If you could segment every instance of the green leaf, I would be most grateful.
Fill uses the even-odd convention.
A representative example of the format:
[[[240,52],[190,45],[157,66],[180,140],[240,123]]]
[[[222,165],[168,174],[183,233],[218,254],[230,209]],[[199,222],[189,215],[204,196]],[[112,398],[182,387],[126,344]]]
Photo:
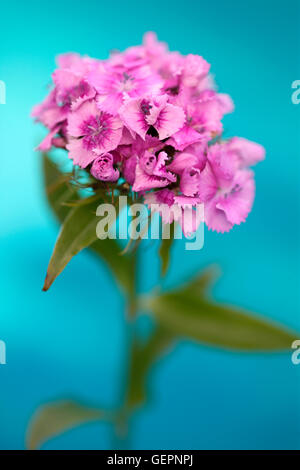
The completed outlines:
[[[66,217],[70,211],[70,207],[63,205],[67,202],[71,202],[77,200],[78,196],[74,187],[69,183],[70,175],[62,173],[57,166],[47,155],[43,155],[43,170],[45,189],[46,194],[49,204],[58,220],[58,221],[62,222]]]
[[[100,201],[96,200],[84,206],[80,206],[72,208],[64,221],[51,258],[49,264],[43,289],[44,291],[48,290],[56,278],[63,270],[72,258],[82,250],[90,245],[98,239],[96,231],[96,227],[99,220],[96,216],[96,211]]]
[[[43,155],[43,171],[44,175],[45,189],[49,204],[58,220],[62,223],[70,212],[74,210],[73,207],[64,205],[78,201],[76,208],[82,206],[86,211],[87,200],[79,200],[75,187],[68,182],[70,175],[61,173],[58,167],[47,155]],[[133,255],[129,254],[125,256],[120,256],[120,252],[121,248],[116,240],[108,239],[102,240],[96,239],[88,248],[95,254],[103,259],[111,270],[120,286],[130,297],[133,294],[135,278],[135,268],[133,260]]]
[[[105,413],[100,410],[87,407],[72,401],[61,401],[45,405],[38,409],[33,417],[28,429],[26,443],[28,449],[34,450],[39,448],[43,443],[52,438],[57,436],[66,431],[85,423],[100,420],[105,417]]]
[[[289,331],[284,327],[262,318],[247,313],[240,309],[216,303],[206,298],[202,288],[205,276],[192,281],[182,288],[147,299],[144,306],[153,311],[159,323],[175,335],[192,339],[208,345],[216,346],[233,350],[250,351],[269,351],[289,349],[297,334]]]
[[[171,346],[174,340],[174,335],[171,333],[161,325],[157,325],[155,331],[145,345],[136,340],[133,345],[130,367],[129,376],[127,400],[127,405],[131,408],[140,404],[146,400],[147,384],[147,378],[149,371],[153,365]]]

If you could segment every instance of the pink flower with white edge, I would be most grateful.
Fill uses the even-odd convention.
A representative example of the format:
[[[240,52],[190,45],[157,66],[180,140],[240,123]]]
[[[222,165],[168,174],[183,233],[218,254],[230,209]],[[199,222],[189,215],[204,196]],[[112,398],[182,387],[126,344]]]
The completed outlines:
[[[151,125],[157,132],[160,140],[163,140],[169,137],[179,130],[183,125],[185,121],[185,112],[179,107],[168,103],[168,95],[162,95],[158,97],[129,100],[125,103],[120,110],[120,115],[123,121],[128,128],[136,133],[144,139]]]
[[[176,175],[175,175],[167,169],[166,164],[169,158],[167,153],[162,151],[157,156],[149,152],[145,152],[143,156],[139,160],[136,166],[136,171],[134,184],[132,189],[137,192],[144,191],[156,188],[164,187],[172,183],[176,182]]]
[[[255,185],[252,170],[239,170],[235,176],[230,187],[226,188],[226,190],[218,190],[213,198],[205,204],[205,222],[210,229],[223,233],[229,231],[234,225],[238,225],[246,220],[247,217],[252,208],[255,190]]]
[[[150,94],[156,94],[164,84],[156,74],[151,73],[151,69],[147,66],[143,66],[139,68],[131,70],[127,70],[126,68],[121,68],[106,66],[104,70],[96,68],[88,74],[88,81],[91,86],[95,88],[98,94],[97,100],[99,108],[114,115],[118,113],[119,109],[122,105],[126,97],[136,98]]]
[[[225,114],[232,111],[233,105],[226,96],[222,95],[220,96],[212,90],[207,90],[200,93],[199,97],[192,101],[188,92],[180,94],[175,101],[178,105],[182,106],[186,114],[186,120],[183,127],[172,135],[171,141],[175,148],[182,151],[188,146],[199,142],[206,143],[215,135],[221,134],[223,128],[221,120]]]
[[[198,226],[196,206],[204,202],[206,225],[213,230],[224,232],[245,220],[252,207],[255,189],[253,174],[248,168],[265,158],[265,151],[262,146],[241,137],[224,138],[222,120],[225,114],[232,112],[234,108],[231,98],[226,94],[218,93],[210,72],[210,65],[203,57],[192,54],[184,56],[178,52],[170,52],[167,45],[158,41],[154,33],[146,33],[142,45],[131,47],[123,52],[115,52],[106,60],[99,60],[74,54],[64,54],[58,58],[58,68],[53,74],[53,88],[44,102],[34,108],[32,115],[48,128],[49,133],[39,146],[40,150],[47,151],[54,147],[66,148],[73,162],[90,172],[95,178],[113,185],[117,181],[125,182],[122,191],[137,192],[143,195],[146,201],[153,200],[162,205],[164,201],[175,211],[176,217],[162,213],[163,221],[186,219],[185,232],[195,231]]]
[[[66,110],[69,112],[71,108],[75,110],[82,104],[86,101],[95,97],[96,93],[95,89],[91,87],[85,79],[81,76],[69,70],[63,70],[59,69],[54,72],[53,77],[54,84],[56,85],[56,100],[58,107],[59,105],[62,111]]]
[[[86,75],[94,62],[94,60],[89,58],[83,58],[76,54],[66,54],[58,57],[58,63],[59,67],[52,75],[55,87],[41,104],[35,107],[32,112],[32,116],[38,121],[43,123],[50,131],[49,135],[44,140],[38,147],[39,150],[48,151],[55,140],[53,138],[66,124],[68,115],[70,111],[78,108],[81,104],[95,96],[96,90],[92,89],[85,79]]]
[[[252,166],[261,161],[265,158],[265,149],[261,145],[243,138],[239,137],[234,137],[227,142],[227,147],[238,155],[240,161],[241,167],[245,167]]]
[[[68,126],[69,142],[66,147],[69,151],[69,157],[73,160],[74,164],[78,165],[83,168],[87,167],[98,155],[107,153],[115,149],[118,145],[122,136],[122,123],[119,118],[113,116],[107,113],[100,111],[94,101],[90,101],[85,103],[77,110],[70,114],[68,121]]]
[[[173,172],[177,174],[181,175],[185,169],[193,167],[198,168],[201,172],[204,168],[207,160],[207,144],[198,143],[193,145],[186,148],[184,152],[176,152],[174,156],[173,161],[168,165],[168,169]]]
[[[209,228],[218,232],[227,232],[235,225],[245,221],[247,216],[251,210],[253,204],[255,188],[253,176],[253,171],[246,169],[242,170],[238,169],[238,162],[235,155],[231,152],[226,152],[222,145],[216,144],[209,155],[208,161],[204,169],[200,174],[198,195],[205,204],[205,222]]]

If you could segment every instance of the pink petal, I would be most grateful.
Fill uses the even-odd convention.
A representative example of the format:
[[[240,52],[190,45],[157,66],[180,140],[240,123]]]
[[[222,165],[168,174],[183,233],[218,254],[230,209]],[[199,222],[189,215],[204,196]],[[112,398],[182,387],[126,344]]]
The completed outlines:
[[[86,101],[95,98],[96,92],[95,90],[90,87],[90,89],[87,94],[79,98],[72,102],[71,106],[71,110],[74,111],[75,111]]]
[[[138,159],[138,157],[134,155],[128,158],[125,158],[123,165],[123,174],[126,181],[131,185],[133,185],[135,180],[136,167]]]
[[[65,70],[57,69],[52,75],[53,80],[55,84],[59,89],[63,89],[65,90],[70,89],[76,86],[82,79],[81,77],[77,76],[72,72],[69,70]]]
[[[216,202],[215,198],[205,203],[204,209],[205,221],[208,228],[214,231],[223,233],[229,231],[233,226],[233,224],[229,222],[223,210],[221,210],[216,207]]]
[[[36,149],[45,152],[49,151],[50,150],[52,146],[52,142],[53,138],[57,133],[60,127],[61,126],[56,126],[43,140]]]
[[[205,202],[209,200],[215,195],[218,188],[218,185],[215,176],[209,163],[207,163],[204,169],[200,174],[198,188],[198,194],[200,198],[203,202]]]
[[[166,178],[164,178],[146,174],[139,164],[137,164],[136,169],[135,181],[132,190],[138,192],[167,186],[171,182]]]
[[[157,131],[159,135],[160,140],[163,140],[171,136],[180,129],[183,125],[185,121],[185,114],[182,108],[175,106],[171,104],[167,104],[162,110],[159,115],[158,119],[154,127]]]
[[[179,220],[180,225],[181,223],[182,230],[185,236],[191,235],[191,234],[196,232],[201,222],[205,222],[204,221],[202,216],[203,212],[201,209],[195,210],[192,206],[186,205],[182,210],[182,215],[181,220]]]
[[[183,150],[188,146],[200,141],[203,140],[203,136],[197,131],[190,126],[186,124],[179,131],[172,135],[172,139],[174,142],[174,147],[178,150]]]
[[[180,222],[182,212],[181,208],[177,204],[173,204],[174,196],[173,192],[167,189],[163,189],[163,190],[146,194],[144,197],[144,201],[151,211],[151,213],[154,212],[159,213],[161,217],[164,224],[170,224],[175,220]]]
[[[219,185],[223,189],[224,189],[230,186],[237,170],[239,166],[237,155],[233,152],[229,151],[227,145],[216,143],[209,148],[208,155],[208,159],[210,163]]]
[[[188,168],[193,166],[197,167],[199,162],[199,158],[195,154],[186,152],[181,152],[183,153],[179,153],[175,154],[173,161],[168,165],[168,169],[173,172],[180,174],[188,167]]]
[[[157,158],[157,162],[153,170],[153,175],[168,179],[170,183],[171,182],[176,182],[176,176],[165,166],[166,162],[168,159],[168,155],[164,152],[160,152]]]
[[[123,127],[122,137],[120,142],[119,145],[130,145],[134,143],[134,139],[130,132],[129,131],[126,127]]]
[[[73,160],[74,165],[78,165],[83,168],[87,167],[89,164],[97,158],[97,155],[92,152],[87,150],[83,147],[83,143],[82,139],[72,139],[67,145],[66,147],[69,152],[68,157]]]
[[[97,104],[99,109],[109,113],[115,116],[118,112],[123,103],[123,98],[122,93],[111,93],[113,94],[103,95],[99,95],[97,98]]]
[[[192,167],[188,168],[186,168],[183,172],[181,176],[180,183],[180,189],[183,194],[187,196],[194,196],[197,194],[199,186],[200,174],[200,170],[196,168]]]
[[[102,153],[106,153],[116,149],[120,142],[122,137],[122,123],[119,118],[115,117],[111,117],[110,122],[110,126],[111,126],[108,138],[103,139],[101,144],[98,145],[94,150],[94,151],[97,155],[101,155]]]
[[[228,94],[218,93],[217,95],[217,99],[221,107],[223,114],[225,114],[232,113],[234,110],[234,104],[231,98]]]
[[[252,172],[245,170],[237,173],[235,180],[235,184],[240,184],[241,189],[231,193],[226,197],[221,197],[216,205],[217,209],[223,210],[225,214],[228,221],[233,224],[239,224],[245,221],[248,215],[252,208],[254,198],[255,190],[255,186]]]
[[[68,121],[68,127],[67,129],[70,136],[77,137],[82,137],[82,123],[91,117],[89,116],[93,116],[98,115],[99,111],[96,105],[95,101],[88,101],[81,106],[78,110],[73,112],[69,114]]]
[[[192,197],[184,196],[180,195],[182,196],[176,196],[174,197],[174,201],[178,206],[183,207],[187,205],[190,206],[195,206],[202,203],[202,200],[198,197]]]
[[[250,166],[254,165],[265,158],[265,151],[264,147],[256,143],[241,137],[233,137],[228,143],[228,148],[232,151],[237,153],[241,161],[242,166]]]
[[[127,127],[137,133],[141,137],[145,140],[146,133],[149,127],[144,119],[144,115],[141,110],[140,105],[140,99],[133,99],[128,101],[123,105],[119,111],[120,116],[123,121]]]

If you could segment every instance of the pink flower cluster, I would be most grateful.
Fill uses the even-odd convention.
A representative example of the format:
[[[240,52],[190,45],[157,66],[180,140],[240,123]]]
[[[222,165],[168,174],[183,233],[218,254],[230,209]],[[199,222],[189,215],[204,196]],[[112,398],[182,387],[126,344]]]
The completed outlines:
[[[204,202],[205,222],[210,229],[223,232],[244,221],[252,207],[255,189],[253,172],[248,168],[265,157],[264,147],[240,137],[222,140],[222,119],[225,114],[233,111],[233,104],[229,96],[215,92],[213,80],[209,74],[210,66],[201,56],[191,54],[183,56],[177,52],[170,52],[165,44],[157,41],[154,33],[147,33],[142,46],[132,47],[121,53],[115,51],[108,60],[102,61],[73,54],[66,54],[58,58],[58,68],[52,75],[54,86],[47,98],[33,110],[33,116],[50,130],[38,149],[48,151],[52,146],[66,148],[74,164],[87,169],[96,179],[113,184],[127,182],[132,190],[143,195],[146,204],[166,204],[174,210],[169,223],[185,208],[192,209]],[[192,217],[189,232],[198,228]]]

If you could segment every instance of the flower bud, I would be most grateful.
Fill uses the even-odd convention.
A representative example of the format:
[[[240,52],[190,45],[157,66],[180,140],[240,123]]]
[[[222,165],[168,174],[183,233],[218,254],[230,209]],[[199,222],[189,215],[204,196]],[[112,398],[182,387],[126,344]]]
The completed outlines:
[[[105,181],[114,182],[118,180],[120,175],[119,170],[115,169],[113,165],[113,156],[109,153],[100,156],[96,158],[93,162],[91,170],[91,174],[98,180]]]

